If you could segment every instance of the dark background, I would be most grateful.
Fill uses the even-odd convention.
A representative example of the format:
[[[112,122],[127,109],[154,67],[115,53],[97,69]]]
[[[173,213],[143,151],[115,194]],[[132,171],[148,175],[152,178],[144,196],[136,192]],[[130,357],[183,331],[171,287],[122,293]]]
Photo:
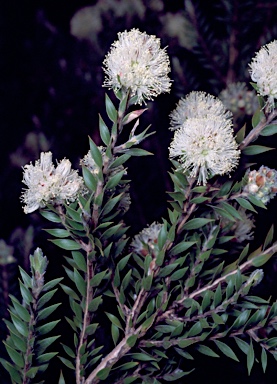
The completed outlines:
[[[55,277],[62,271],[57,250],[50,245],[42,229],[46,224],[37,213],[24,215],[19,198],[21,192],[22,166],[38,158],[41,151],[52,150],[54,159],[69,158],[74,168],[78,168],[79,160],[88,152],[88,134],[100,145],[98,134],[98,112],[105,118],[103,79],[102,62],[111,44],[116,38],[117,32],[136,27],[161,38],[162,46],[167,46],[172,66],[171,77],[174,81],[171,94],[162,95],[153,103],[148,103],[149,112],[141,120],[142,128],[150,124],[157,133],[143,144],[144,148],[154,153],[152,158],[131,159],[128,174],[133,181],[131,190],[132,206],[126,217],[127,224],[131,225],[130,234],[134,234],[166,213],[166,191],[172,188],[167,172],[171,169],[168,159],[168,147],[173,133],[168,130],[169,122],[168,114],[174,109],[178,99],[193,90],[203,90],[216,96],[231,81],[249,81],[247,66],[254,54],[261,46],[277,37],[277,1],[192,1],[195,18],[191,29],[183,32],[189,41],[184,42],[179,35],[173,36],[165,26],[169,17],[192,15],[189,2],[140,0],[141,14],[135,9],[133,1],[125,0],[125,11],[121,14],[114,9],[124,2],[110,1],[3,1],[0,6],[0,117],[1,129],[0,152],[1,159],[0,190],[0,237],[14,247],[14,257],[28,270],[28,254],[40,245],[54,267],[48,272]],[[244,363],[238,364],[224,358],[217,361],[199,355],[194,365],[200,368],[184,381],[190,384],[203,380],[207,383],[227,383],[276,383],[273,358],[269,363],[268,373],[264,376],[260,366],[255,366],[251,378],[247,377],[245,357],[238,354]],[[86,5],[95,5],[95,17],[101,21],[102,27],[86,39],[80,39],[70,33],[70,21],[75,12]],[[276,216],[276,202],[271,202],[256,222],[256,236],[255,244],[260,245]],[[272,260],[265,267],[265,277],[257,292],[267,298],[272,294],[276,299],[276,261]],[[276,167],[276,153],[272,151],[254,160],[260,165]],[[47,377],[46,382],[57,382],[58,368],[54,362],[51,379]],[[276,137],[259,140],[262,145],[276,146]],[[230,35],[234,37],[233,61],[230,66]],[[242,114],[237,123],[241,125],[245,120],[250,130],[249,117]],[[10,266],[9,274],[17,276],[14,267]],[[1,338],[5,338],[5,331],[3,326]],[[15,278],[10,284],[13,290]]]

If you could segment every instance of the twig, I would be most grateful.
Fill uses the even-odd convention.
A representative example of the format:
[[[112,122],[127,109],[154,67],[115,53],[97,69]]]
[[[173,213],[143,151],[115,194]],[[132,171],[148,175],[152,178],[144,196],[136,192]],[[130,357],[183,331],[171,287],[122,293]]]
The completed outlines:
[[[240,150],[244,149],[246,147],[253,141],[257,139],[261,132],[268,124],[272,122],[272,121],[277,115],[277,110],[275,110],[271,112],[265,121],[260,121],[258,125],[253,129],[250,132],[246,137],[241,143],[239,147]]]
[[[86,294],[85,307],[84,312],[83,325],[79,340],[76,357],[76,384],[80,384],[84,383],[85,378],[81,375],[81,371],[82,367],[81,362],[81,348],[86,341],[87,338],[86,331],[87,326],[90,324],[91,319],[91,315],[89,311],[89,305],[92,300],[93,296],[93,290],[91,286],[90,287],[90,282],[94,274],[93,265],[92,261],[89,258],[87,254],[87,258],[86,287]]]

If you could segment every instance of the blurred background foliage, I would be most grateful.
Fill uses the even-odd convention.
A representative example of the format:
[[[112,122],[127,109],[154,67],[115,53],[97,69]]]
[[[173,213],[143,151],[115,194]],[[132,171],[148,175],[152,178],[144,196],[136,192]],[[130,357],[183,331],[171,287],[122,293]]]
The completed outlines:
[[[257,50],[263,45],[277,38],[277,2],[273,0],[184,0],[75,0],[67,1],[61,0],[27,1],[11,0],[0,3],[0,77],[1,97],[0,108],[1,130],[0,150],[1,158],[0,189],[0,313],[1,317],[7,317],[8,290],[16,295],[17,280],[16,263],[29,270],[28,260],[29,252],[39,245],[50,260],[49,273],[56,277],[62,274],[62,258],[47,240],[47,236],[42,230],[46,224],[36,212],[27,216],[23,213],[19,198],[21,192],[22,166],[38,158],[41,151],[51,150],[55,159],[69,158],[75,168],[79,168],[79,161],[88,151],[88,134],[99,144],[98,129],[98,112],[104,116],[104,98],[102,62],[118,32],[126,29],[137,28],[160,37],[162,46],[166,46],[171,61],[173,85],[171,95],[161,95],[155,102],[148,103],[148,112],[141,120],[142,128],[150,124],[157,133],[144,143],[144,148],[152,152],[155,156],[130,160],[128,174],[133,181],[131,188],[132,206],[126,217],[131,236],[166,213],[166,191],[170,190],[168,148],[172,133],[168,130],[169,120],[168,116],[180,98],[193,90],[203,90],[219,97],[233,110],[235,118],[234,125],[235,131],[246,122],[247,128],[257,103],[249,82],[248,65]],[[222,358],[219,366],[213,359],[201,357],[195,364],[201,368],[187,378],[186,383],[194,383],[205,378],[205,383],[221,383],[223,373],[233,372],[223,379],[227,383],[273,383],[273,363],[269,367],[267,375],[263,375],[260,367],[256,367],[251,377],[247,377],[245,364],[241,365]],[[277,263],[273,259],[265,268],[265,278],[258,288],[260,295],[277,297]],[[276,201],[272,201],[256,222],[256,239],[253,246],[259,244],[276,218]],[[263,164],[273,168],[277,166],[275,150],[257,157],[257,167]],[[258,143],[276,148],[277,139],[263,137]],[[51,381],[56,383],[60,367],[56,366],[52,372]],[[1,339],[5,338],[5,327],[0,324]],[[231,85],[238,82],[247,84]],[[243,176],[244,170],[237,177]]]

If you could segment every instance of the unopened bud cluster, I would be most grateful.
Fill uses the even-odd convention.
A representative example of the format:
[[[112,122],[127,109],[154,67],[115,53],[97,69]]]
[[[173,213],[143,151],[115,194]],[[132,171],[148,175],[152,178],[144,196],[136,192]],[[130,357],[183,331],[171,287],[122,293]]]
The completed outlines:
[[[246,184],[243,190],[245,193],[253,195],[256,198],[266,204],[268,203],[270,199],[274,198],[277,192],[277,171],[269,168],[265,166],[261,166],[258,171],[254,170],[250,171],[246,174]]]
[[[231,111],[235,115],[252,115],[256,111],[259,106],[258,99],[254,91],[247,90],[246,84],[241,82],[235,83],[230,83],[226,89],[222,90],[218,97],[223,103],[227,109]]]
[[[158,237],[163,224],[153,222],[149,227],[143,229],[140,233],[135,236],[131,244],[131,247],[133,251],[140,255],[145,256],[149,254],[153,256],[153,257],[157,256],[158,250]]]
[[[30,255],[30,261],[32,276],[32,286],[33,284],[32,290],[35,297],[39,297],[38,296],[43,288],[44,284],[44,276],[47,268],[48,262],[47,257],[43,255],[42,249],[38,248],[34,251],[34,255]]]

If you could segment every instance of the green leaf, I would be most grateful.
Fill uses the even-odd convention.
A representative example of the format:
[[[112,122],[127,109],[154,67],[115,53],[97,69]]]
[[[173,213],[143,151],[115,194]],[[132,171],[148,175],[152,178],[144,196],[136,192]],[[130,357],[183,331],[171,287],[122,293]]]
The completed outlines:
[[[56,325],[60,322],[60,320],[56,320],[45,324],[41,326],[36,329],[38,334],[41,335],[47,334],[48,333],[52,330],[53,330]]]
[[[126,171],[124,168],[123,170],[110,177],[106,185],[106,190],[112,189],[116,187],[120,182],[123,176]]]
[[[102,155],[98,147],[90,137],[89,136],[89,140],[90,150],[91,156],[97,166],[98,166],[99,170],[103,169],[102,168]]]
[[[107,274],[108,272],[108,270],[104,270],[106,271],[103,271],[99,273],[92,277],[92,280],[91,278],[90,282],[91,287],[98,287]]]
[[[277,124],[269,124],[271,125],[267,125],[261,132],[260,135],[263,136],[269,136],[273,135],[277,133]]]
[[[127,342],[128,346],[132,348],[136,343],[138,338],[138,335],[131,335],[127,340]]]
[[[241,198],[237,197],[239,198],[235,198],[235,199],[239,204],[240,205],[244,208],[246,209],[254,212],[257,213],[257,212],[250,202],[245,199]]]
[[[267,208],[263,202],[252,195],[250,194],[248,194],[247,199],[253,204],[261,208],[266,209],[267,209]]]
[[[60,356],[57,357],[62,361],[62,363],[70,369],[75,370],[76,367],[72,364],[72,362],[67,359]]]
[[[41,355],[45,350],[47,348],[61,336],[53,336],[42,340],[38,341],[37,346],[38,344],[38,355]]]
[[[68,356],[74,359],[75,359],[76,356],[72,349],[70,348],[66,345],[62,343],[61,344],[64,350],[67,354]]]
[[[274,235],[274,226],[273,224],[270,228],[270,229],[267,234],[266,238],[264,242],[263,249],[265,249],[272,243]]]
[[[111,324],[111,330],[112,338],[115,346],[116,344],[117,346],[117,342],[119,338],[119,328],[113,324]]]
[[[224,209],[230,213],[233,217],[239,219],[237,220],[241,220],[243,219],[239,212],[232,206],[229,204],[225,202],[223,202],[219,205],[223,206]]]
[[[20,275],[21,275],[23,282],[26,287],[27,288],[31,288],[32,286],[32,278],[19,266]]]
[[[51,289],[61,282],[63,280],[63,276],[62,278],[57,278],[50,281],[46,283],[43,287],[43,291],[47,291]]]
[[[54,213],[50,211],[42,210],[40,210],[40,214],[45,218],[50,221],[56,223],[61,223],[61,220],[59,216]]]
[[[84,165],[82,168],[83,177],[85,182],[85,184],[89,189],[90,191],[95,192],[97,188],[97,180],[90,170],[88,170]]]
[[[192,337],[197,335],[201,333],[202,329],[201,323],[199,322],[198,322],[194,324],[190,329],[186,336],[187,337]]]
[[[64,378],[62,371],[61,371],[58,384],[66,384]]]
[[[239,144],[243,141],[245,137],[246,125],[245,123],[242,128],[237,132],[236,137],[236,142]]]
[[[172,263],[174,264],[170,264],[161,269],[159,273],[159,277],[165,277],[169,275],[176,267],[178,267],[179,264],[177,263]]]
[[[188,222],[184,224],[183,229],[190,230],[197,229],[204,226],[205,225],[210,222],[211,222],[215,221],[213,219],[199,218],[195,218],[188,221]]]
[[[267,354],[265,349],[263,348],[262,347],[261,360],[263,371],[265,373],[267,366]]]
[[[222,353],[228,357],[238,362],[239,362],[238,358],[237,357],[230,347],[224,343],[218,340],[214,340],[215,343]]]
[[[118,267],[119,271],[122,271],[124,269],[128,262],[130,258],[131,254],[128,254],[128,255],[122,258],[118,263]]]
[[[23,336],[27,338],[29,334],[29,332],[26,323],[22,321],[22,319],[16,316],[16,315],[9,311],[10,313],[12,322],[18,332]]]
[[[86,261],[82,253],[77,251],[72,251],[72,255],[75,262],[78,268],[79,269],[84,272],[87,272],[87,268]]]
[[[240,314],[235,321],[232,327],[232,329],[236,329],[234,330],[241,328],[245,326],[249,318],[251,312],[250,310],[246,310],[240,313]]]
[[[12,295],[9,295],[9,297],[10,297],[14,307],[17,313],[17,314],[23,321],[28,322],[30,321],[30,315],[27,309],[21,305],[17,299]]]
[[[153,155],[152,153],[147,151],[143,149],[135,148],[130,148],[132,149],[128,149],[126,153],[129,155],[134,156],[146,156]]]
[[[28,305],[32,302],[33,298],[31,293],[29,289],[26,288],[20,280],[19,279],[20,291],[23,299],[23,303],[27,304]]]
[[[201,353],[208,356],[215,357],[220,357],[219,355],[215,353],[212,349],[204,345],[203,345],[200,344],[196,346],[196,349]]]
[[[108,239],[114,235],[115,235],[118,230],[122,227],[122,223],[118,223],[120,224],[115,225],[110,228],[109,228],[103,233],[101,237],[106,240],[107,239]]]
[[[141,353],[137,352],[139,353],[132,353],[131,355],[133,359],[141,361],[151,361],[156,360],[156,358],[152,356],[145,353]]]
[[[58,308],[61,304],[62,303],[57,303],[45,308],[39,312],[37,319],[40,320],[46,319],[49,315],[55,311],[57,307]]]
[[[100,136],[103,142],[106,146],[108,146],[110,142],[110,133],[108,128],[102,118],[100,114],[99,115],[99,128]]]
[[[268,305],[269,301],[261,298],[257,296],[245,296],[246,301],[247,300],[255,303]]]
[[[142,285],[145,290],[146,291],[150,291],[152,284],[153,279],[153,275],[148,275],[150,276],[145,276],[147,277],[143,278],[142,283]]]
[[[66,238],[70,236],[70,233],[66,230],[58,228],[56,229],[45,229],[43,230],[53,236],[61,238]]]
[[[268,253],[270,254],[263,254],[253,258],[251,261],[252,261],[252,265],[255,267],[259,267],[263,265],[272,257],[273,253]]]
[[[209,197],[199,196],[200,197],[196,197],[190,200],[190,203],[199,204],[200,204],[210,199]]]
[[[249,350],[247,354],[247,363],[248,375],[250,375],[252,368],[254,363],[255,357],[252,341],[251,339],[251,342],[249,346]]]
[[[46,293],[42,296],[40,298],[37,305],[38,309],[41,309],[53,296],[57,290],[57,289],[58,288],[54,289]]]
[[[81,249],[81,245],[74,241],[75,240],[63,239],[58,239],[54,240],[49,240],[59,247],[66,250],[77,250]]]
[[[217,287],[217,288],[214,295],[214,300],[213,304],[215,308],[222,302],[222,294],[221,285],[220,283]]]
[[[249,344],[247,343],[243,340],[237,337],[234,337],[235,340],[238,346],[241,350],[241,351],[247,355],[249,350]]]
[[[118,157],[109,165],[109,169],[113,169],[123,164],[128,160],[130,159],[131,155],[127,153],[125,154],[124,154]]]
[[[106,380],[109,375],[111,368],[109,367],[107,368],[105,368],[99,371],[96,376],[102,381],[102,380]]]
[[[122,193],[109,200],[108,201],[103,208],[102,212],[101,213],[102,216],[106,215],[112,211],[112,210],[118,202],[122,199],[123,193]]]
[[[184,252],[189,248],[197,242],[194,241],[185,241],[176,245],[170,250],[170,254],[171,256],[175,256],[176,255]]]
[[[185,358],[190,360],[194,360],[193,356],[186,351],[184,351],[181,349],[176,347],[174,348],[179,355]]]
[[[24,360],[21,354],[14,349],[9,346],[4,340],[3,342],[9,355],[11,359],[18,367],[23,368],[24,366]]]
[[[74,281],[78,290],[83,297],[86,297],[86,283],[85,281],[79,272],[74,267]]]
[[[0,357],[0,361],[4,367],[9,373],[11,377],[12,380],[17,384],[22,384],[22,380],[20,375],[16,369],[8,362],[1,358]]]
[[[122,330],[123,330],[123,328],[120,322],[117,317],[110,313],[106,312],[105,313],[108,317],[109,319],[114,325]]]
[[[76,294],[74,290],[73,290],[69,287],[65,285],[61,284],[60,285],[61,287],[65,293],[74,299],[80,301],[80,299],[78,295]]]
[[[88,325],[85,331],[86,335],[90,335],[94,334],[98,327],[99,323],[96,323]]]
[[[125,363],[117,367],[117,369],[123,370],[127,370],[131,369],[135,367],[140,363],[137,362],[127,362],[129,363]]]
[[[212,315],[211,315],[215,323],[216,324],[220,324],[224,325],[225,324],[221,316],[214,312],[212,312]]]
[[[202,302],[201,308],[203,312],[210,306],[212,297],[213,297],[213,292],[208,290],[207,290],[204,295]]]
[[[241,151],[246,155],[255,155],[266,152],[272,150],[276,149],[274,148],[258,145],[251,145],[246,147]]]
[[[255,128],[264,117],[265,117],[263,112],[258,108],[255,112],[252,118],[252,127]]]
[[[182,279],[187,271],[188,269],[188,267],[183,267],[185,268],[182,268],[176,271],[170,276],[170,280],[172,281],[176,281]]]
[[[108,116],[111,121],[115,123],[117,120],[117,111],[108,95],[106,93],[105,97],[105,101],[106,111]]]
[[[81,213],[76,211],[69,206],[67,206],[66,209],[67,213],[74,221],[78,223],[82,223],[81,214]],[[70,220],[70,224],[73,226],[71,221]],[[83,229],[83,226],[79,227],[82,229]],[[75,229],[77,229],[76,227]],[[68,220],[69,222],[69,219]]]
[[[103,301],[102,296],[103,295],[99,296],[93,299],[89,304],[89,311],[94,312],[96,312],[98,309],[99,305],[101,305]]]
[[[51,353],[46,353],[39,356],[37,358],[39,364],[48,363],[49,363],[50,360],[58,354],[58,352],[49,352]]]

